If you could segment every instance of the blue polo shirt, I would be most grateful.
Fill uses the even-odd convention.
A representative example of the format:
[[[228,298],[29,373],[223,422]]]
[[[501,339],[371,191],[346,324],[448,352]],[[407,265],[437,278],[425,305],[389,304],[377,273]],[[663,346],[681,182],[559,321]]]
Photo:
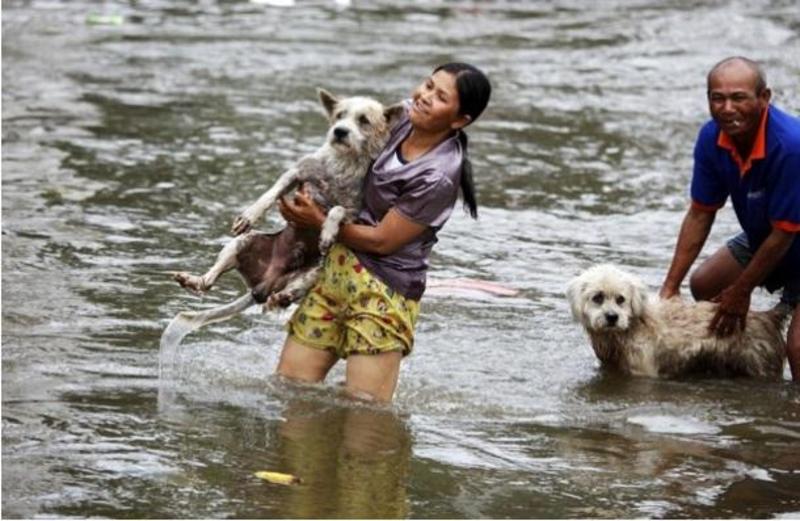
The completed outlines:
[[[755,253],[774,227],[796,234],[800,231],[800,119],[771,106],[762,115],[758,133],[750,157],[745,161],[740,158],[731,140],[712,119],[700,131],[694,150],[694,168],[691,186],[692,205],[696,208],[714,212],[724,205],[729,195],[739,222]],[[792,245],[783,260],[767,280],[767,286],[780,286],[783,281],[800,278],[800,235],[796,235]]]

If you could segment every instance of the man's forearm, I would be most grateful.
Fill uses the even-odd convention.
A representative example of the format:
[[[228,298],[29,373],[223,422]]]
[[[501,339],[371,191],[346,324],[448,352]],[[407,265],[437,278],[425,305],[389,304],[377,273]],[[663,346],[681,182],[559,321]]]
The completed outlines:
[[[758,249],[753,258],[742,273],[732,285],[738,289],[749,293],[764,281],[780,262],[783,258],[791,246],[796,234],[773,228],[771,233]]]
[[[662,288],[662,295],[666,292],[672,294],[677,293],[689,269],[698,256],[708,236],[715,218],[715,213],[692,208],[687,212],[681,227],[672,261]]]

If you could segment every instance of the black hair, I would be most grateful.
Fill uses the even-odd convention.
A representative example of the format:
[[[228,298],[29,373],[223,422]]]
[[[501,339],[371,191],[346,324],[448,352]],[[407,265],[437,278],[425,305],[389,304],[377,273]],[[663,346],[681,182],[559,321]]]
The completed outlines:
[[[485,74],[476,67],[467,63],[451,62],[436,67],[433,72],[445,71],[454,76],[456,81],[456,87],[459,98],[459,114],[469,116],[471,124],[477,119],[487,106],[491,93],[491,85]],[[462,168],[460,185],[465,208],[472,218],[477,218],[477,203],[471,162],[468,157],[468,138],[463,129],[458,131],[458,138],[463,150]]]

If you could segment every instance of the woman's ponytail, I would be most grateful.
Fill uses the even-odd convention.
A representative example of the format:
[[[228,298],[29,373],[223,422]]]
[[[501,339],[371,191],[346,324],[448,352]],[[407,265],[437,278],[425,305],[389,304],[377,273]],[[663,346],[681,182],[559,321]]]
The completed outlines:
[[[468,139],[466,134],[463,130],[458,132],[458,138],[462,148],[462,158],[460,184],[462,195],[464,208],[470,215],[473,219],[477,219],[478,215],[477,206],[476,193],[474,185],[472,165],[468,155]]]
[[[459,96],[459,113],[470,116],[470,123],[474,122],[487,106],[491,93],[491,85],[487,77],[476,67],[466,63],[455,62],[442,65],[434,69],[434,73],[443,70],[453,75],[456,80],[456,86]],[[468,139],[462,128],[458,133],[458,138],[462,148],[463,157],[461,168],[461,179],[460,183],[465,210],[469,211],[470,217],[477,218],[477,205],[472,166],[468,156]]]

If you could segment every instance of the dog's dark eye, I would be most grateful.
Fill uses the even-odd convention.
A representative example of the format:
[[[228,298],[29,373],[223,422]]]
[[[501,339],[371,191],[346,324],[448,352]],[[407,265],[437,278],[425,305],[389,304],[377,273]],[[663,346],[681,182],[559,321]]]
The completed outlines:
[[[616,298],[616,302],[618,305],[622,305],[625,301],[626,300],[624,296],[619,296]]]
[[[343,116],[344,118],[345,113],[344,111],[340,111],[336,113],[334,117],[335,117],[336,120],[342,119]]]
[[[597,304],[602,304],[604,300],[605,296],[602,292],[598,292],[600,293],[596,293],[592,298],[592,301]]]
[[[365,115],[361,115],[358,119],[359,124],[362,126],[367,126],[370,124],[369,120]]]

